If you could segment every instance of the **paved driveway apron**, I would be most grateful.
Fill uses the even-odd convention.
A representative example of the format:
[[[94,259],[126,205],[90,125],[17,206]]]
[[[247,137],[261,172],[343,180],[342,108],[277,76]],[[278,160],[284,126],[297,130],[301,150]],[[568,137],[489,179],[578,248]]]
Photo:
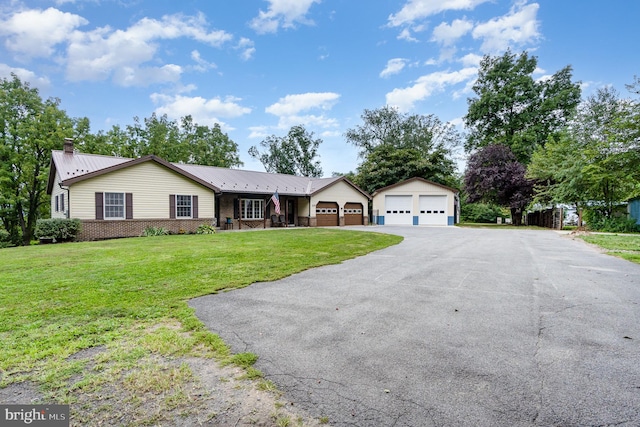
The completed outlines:
[[[348,426],[551,426],[640,425],[640,266],[603,254],[583,242],[549,231],[403,227],[379,227],[370,229],[404,235],[403,243],[341,264],[314,269],[275,282],[255,284],[245,289],[194,299],[190,303],[209,329],[219,334],[237,352],[253,352],[261,356],[256,366],[285,393],[287,398],[316,417],[327,416],[331,425]]]

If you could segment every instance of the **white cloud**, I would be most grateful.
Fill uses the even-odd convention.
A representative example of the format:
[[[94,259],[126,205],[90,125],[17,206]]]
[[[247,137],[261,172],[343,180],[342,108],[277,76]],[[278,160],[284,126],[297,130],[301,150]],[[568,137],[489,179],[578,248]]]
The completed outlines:
[[[12,79],[11,73],[16,75],[23,83],[28,82],[32,87],[36,87],[40,89],[48,89],[51,84],[49,78],[45,77],[39,77],[33,72],[29,70],[22,68],[17,68],[9,66],[10,65],[0,63],[0,78]]]
[[[324,115],[316,115],[310,114],[308,115],[298,115],[280,116],[277,128],[280,129],[287,130],[294,126],[302,124],[307,128],[313,127],[320,128],[334,128],[340,126],[337,120],[333,118],[327,117]]]
[[[249,127],[250,133],[248,137],[251,139],[263,139],[269,136],[270,135],[269,131],[269,127],[265,126],[252,126],[254,127]]]
[[[541,37],[538,30],[539,22],[537,19],[537,14],[539,7],[538,3],[526,4],[520,2],[513,6],[508,14],[497,18],[494,18],[485,23],[480,24],[475,27],[472,34],[475,39],[482,39],[482,43],[481,50],[486,53],[495,53],[503,51],[510,47],[524,45],[535,41]]]
[[[463,66],[468,67],[478,67],[480,63],[483,58],[483,56],[477,54],[471,53],[470,53],[460,58],[459,62],[461,62]]]
[[[314,93],[310,93],[287,95],[265,109],[266,112],[278,116],[277,130],[289,129],[293,126],[302,124],[306,127],[312,127],[325,129],[338,127],[338,122],[335,118],[328,117],[324,114],[314,114],[310,112],[314,110],[326,111],[330,110],[340,97],[337,93],[330,92]]]
[[[54,8],[49,8],[45,10],[34,9],[17,12],[5,20],[0,21],[0,35],[8,36],[5,42],[6,48],[22,57],[30,58],[51,56],[55,51],[55,46],[66,41],[73,30],[80,26],[85,25],[89,22],[79,15],[63,12]]]
[[[309,93],[288,95],[283,98],[280,98],[278,102],[269,106],[265,110],[266,112],[277,116],[288,116],[295,115],[301,112],[315,109],[330,110],[340,96],[339,94],[330,92],[323,92],[321,93]]]
[[[70,42],[68,47],[67,76],[71,81],[104,80],[112,76],[115,83],[127,86],[178,81],[182,70],[180,66],[171,64],[153,67],[146,67],[142,65],[157,58],[158,40],[186,37],[217,47],[232,39],[231,35],[223,31],[208,31],[206,21],[203,15],[192,17],[180,15],[163,16],[161,20],[144,18],[125,30],[113,30],[109,27],[102,27],[89,32],[74,31],[70,36]]]
[[[191,53],[191,57],[197,65],[194,67],[197,71],[204,72],[210,69],[214,69],[217,68],[216,64],[211,62],[209,62],[202,58],[201,53],[197,50],[193,50]]]
[[[412,86],[400,89],[397,88],[386,94],[386,103],[391,106],[397,107],[400,111],[408,111],[413,108],[415,103],[425,99],[437,92],[441,92],[448,86],[455,85],[475,78],[477,74],[477,68],[473,67],[468,67],[457,71],[451,72],[439,71],[423,76],[416,80]]]
[[[473,27],[473,23],[467,20],[456,19],[450,25],[444,22],[434,28],[433,33],[432,41],[435,41],[445,46],[450,46],[457,40],[469,32]]]
[[[239,103],[242,99],[236,97],[216,98],[207,99],[197,96],[192,97],[180,95],[170,95],[155,93],[151,95],[151,100],[156,104],[160,106],[154,111],[160,115],[165,114],[169,117],[175,119],[189,115],[191,115],[196,123],[203,125],[211,126],[217,123],[227,130],[233,130],[229,126],[220,120],[219,117],[230,118],[236,118],[251,112],[250,108],[241,106]]]
[[[390,76],[396,74],[400,73],[405,66],[407,62],[407,60],[403,58],[396,58],[388,60],[386,67],[380,74],[380,77],[385,78]]]
[[[296,23],[310,25],[314,22],[306,17],[311,6],[315,3],[320,3],[320,0],[267,0],[270,4],[267,12],[260,10],[258,16],[253,19],[250,23],[250,27],[260,34],[277,32],[280,27],[285,28],[293,28]]]
[[[388,26],[395,27],[409,25],[415,22],[441,12],[449,10],[472,10],[478,5],[486,2],[490,0],[408,0],[399,12],[395,14],[391,14],[388,18]]]
[[[413,37],[410,29],[408,28],[404,28],[397,37],[397,39],[412,42],[416,42],[420,41],[417,38]]]
[[[252,58],[256,50],[254,46],[254,42],[247,38],[242,37],[239,41],[235,48],[236,49],[241,51],[240,57],[246,61]]]

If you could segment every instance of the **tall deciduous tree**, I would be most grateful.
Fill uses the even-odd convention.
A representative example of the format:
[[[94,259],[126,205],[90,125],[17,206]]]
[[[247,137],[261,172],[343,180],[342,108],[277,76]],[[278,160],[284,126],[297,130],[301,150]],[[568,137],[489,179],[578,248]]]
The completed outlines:
[[[451,124],[441,122],[435,115],[413,115],[403,114],[391,107],[386,106],[375,110],[365,110],[362,116],[363,124],[347,131],[345,135],[347,141],[356,146],[363,161],[358,167],[355,182],[368,192],[414,177],[420,177],[451,186],[454,182],[455,165],[452,159],[452,151],[460,142],[460,135]]]
[[[598,209],[604,217],[611,217],[616,205],[628,198],[636,195],[640,189],[640,139],[638,121],[640,107],[636,101],[621,99],[613,88],[602,88],[582,103],[575,118],[565,133],[559,138],[550,139],[546,146],[537,149],[528,168],[528,175],[549,185],[537,189],[541,196],[548,196],[552,202],[574,204],[578,207],[588,205],[593,209]]]
[[[479,202],[493,203],[510,208],[514,225],[521,225],[523,210],[531,200],[533,188],[533,182],[525,177],[526,167],[521,164],[508,146],[501,144],[493,144],[477,150],[469,159],[464,179],[464,188],[470,203]]]
[[[237,144],[230,139],[221,129],[217,123],[212,127],[196,124],[190,115],[183,117],[178,121],[169,119],[166,115],[158,116],[152,113],[151,117],[141,120],[137,117],[134,118],[134,123],[123,128],[116,124],[106,132],[100,131],[96,134],[91,134],[88,130],[89,124],[87,119],[80,119],[76,132],[76,144],[83,152],[133,158],[153,154],[171,162],[187,163],[223,167],[234,167],[242,165],[239,155]]]
[[[465,147],[468,152],[493,144],[503,144],[510,148],[522,164],[528,164],[531,156],[536,147],[544,145],[550,135],[561,130],[566,124],[580,101],[580,84],[572,82],[572,70],[569,65],[546,79],[534,80],[533,75],[537,67],[537,58],[524,52],[518,56],[508,51],[501,56],[485,56],[480,64],[478,78],[473,87],[475,97],[468,99],[468,112],[464,119],[469,132]]]
[[[0,79],[0,219],[5,229],[9,232],[14,243],[28,245],[33,236],[36,222],[39,216],[48,211],[48,200],[46,196],[46,185],[48,177],[51,150],[62,148],[64,138],[73,135],[73,122],[59,106],[59,99],[43,100],[40,96],[38,90],[21,81],[13,74],[11,79]]]
[[[301,125],[297,125],[292,127],[284,138],[273,135],[268,137],[259,144],[265,150],[261,152],[256,146],[252,146],[249,150],[250,155],[261,162],[265,168],[267,172],[278,173],[311,177],[321,177],[323,173],[318,156],[318,149],[323,140],[313,138],[313,132],[309,132]]]

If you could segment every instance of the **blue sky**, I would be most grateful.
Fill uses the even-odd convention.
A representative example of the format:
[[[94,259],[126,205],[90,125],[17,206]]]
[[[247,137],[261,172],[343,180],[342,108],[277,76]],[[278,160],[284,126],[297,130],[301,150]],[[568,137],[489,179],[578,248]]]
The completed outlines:
[[[344,142],[344,131],[361,123],[362,110],[392,105],[407,113],[433,114],[460,127],[481,56],[502,54],[508,47],[515,52],[526,50],[539,58],[536,78],[543,78],[571,64],[575,81],[582,81],[583,97],[608,84],[627,97],[625,85],[640,73],[640,57],[638,53],[640,1],[474,0],[245,0],[237,1],[171,0],[5,0],[0,3],[0,77],[8,77],[12,72],[39,89],[43,97],[60,97],[62,107],[72,117],[89,117],[93,131],[132,124],[134,115],[144,119],[154,112],[177,119],[190,113],[196,122],[210,126],[217,122],[239,146],[244,169],[263,170],[262,165],[249,157],[247,150],[270,135],[284,136],[292,125],[302,124],[324,141],[319,152],[324,173],[354,171],[359,162],[355,148]]]

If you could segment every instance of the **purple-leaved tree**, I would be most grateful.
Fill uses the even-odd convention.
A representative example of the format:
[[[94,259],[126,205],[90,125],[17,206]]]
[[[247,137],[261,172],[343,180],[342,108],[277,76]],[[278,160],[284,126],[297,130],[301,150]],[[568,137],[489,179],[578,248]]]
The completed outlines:
[[[522,212],[531,199],[533,191],[533,182],[525,177],[526,167],[518,161],[509,147],[501,144],[492,144],[478,150],[470,156],[464,178],[465,190],[468,196],[468,201],[472,203],[481,201],[489,203],[493,203],[510,208],[513,224],[522,225]]]

